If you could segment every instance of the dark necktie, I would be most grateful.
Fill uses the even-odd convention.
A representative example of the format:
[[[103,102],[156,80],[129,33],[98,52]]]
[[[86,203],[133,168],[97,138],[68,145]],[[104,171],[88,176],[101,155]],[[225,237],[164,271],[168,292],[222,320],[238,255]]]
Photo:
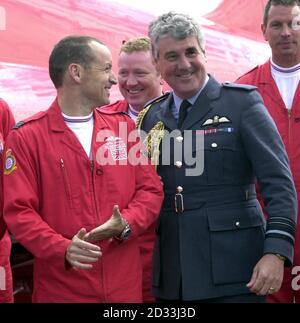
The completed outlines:
[[[178,123],[178,127],[179,129],[181,128],[184,121],[187,115],[187,111],[188,109],[191,105],[189,101],[185,100],[183,100],[180,106],[179,113]]]

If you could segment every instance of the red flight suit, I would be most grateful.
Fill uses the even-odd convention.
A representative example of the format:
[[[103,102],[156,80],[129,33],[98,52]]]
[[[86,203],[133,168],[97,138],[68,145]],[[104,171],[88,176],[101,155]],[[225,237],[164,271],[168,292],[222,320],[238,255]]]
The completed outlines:
[[[92,162],[87,156],[82,146],[74,134],[66,125],[56,100],[49,109],[32,117],[10,133],[6,145],[6,159],[4,181],[5,191],[4,209],[5,219],[9,228],[17,240],[25,246],[35,257],[33,302],[142,302],[141,288],[142,270],[138,237],[157,219],[163,198],[162,185],[152,165],[140,165],[134,166],[128,162],[130,152],[136,141],[129,141],[127,135],[118,133],[122,122],[128,126],[128,135],[136,126],[124,113],[103,112],[99,109],[94,109],[94,128],[92,142]],[[83,227],[88,231],[106,222],[111,217],[114,204],[118,204],[123,217],[130,223],[132,234],[128,240],[121,242],[114,239],[110,242],[106,240],[96,243],[101,247],[102,257],[93,266],[92,270],[77,270],[66,265],[65,254],[73,236]],[[115,165],[103,164],[104,157],[111,162],[115,161]]]
[[[9,303],[13,302],[13,289],[12,276],[10,264],[10,260],[11,241],[3,219],[3,214],[2,210],[3,204],[3,188],[2,184],[3,176],[2,170],[1,169],[0,176],[1,179],[0,184],[1,189],[0,194],[0,206],[1,210],[0,215],[0,281],[0,303]],[[0,158],[1,166],[3,163],[3,157],[4,143],[9,132],[12,127],[14,126],[15,122],[14,118],[6,102],[0,99]],[[1,286],[6,288],[4,290],[1,289]]]
[[[299,84],[294,97],[292,108],[291,111],[287,109],[278,89],[276,83],[271,74],[271,68],[270,61],[267,61],[266,63],[253,69],[238,79],[238,83],[257,86],[259,91],[270,114],[274,120],[285,145],[288,155],[298,198],[298,218],[295,245],[294,264],[294,268],[285,268],[283,284],[279,292],[272,295],[268,296],[268,302],[292,303],[295,297],[296,303],[300,303],[300,286],[296,286],[298,291],[292,288],[292,284],[297,283],[295,275],[292,275],[292,271],[296,266],[300,266],[300,220],[299,216],[300,186],[300,104],[300,86]]]
[[[143,302],[148,303],[155,302],[155,298],[151,292],[152,286],[152,273],[153,253],[155,238],[155,229],[156,223],[154,222],[140,237],[140,249],[142,258],[143,270],[143,279],[142,277],[143,285]],[[121,100],[109,105],[102,108],[103,109],[107,109],[113,111],[117,111],[124,112],[128,113],[128,104],[126,100]]]

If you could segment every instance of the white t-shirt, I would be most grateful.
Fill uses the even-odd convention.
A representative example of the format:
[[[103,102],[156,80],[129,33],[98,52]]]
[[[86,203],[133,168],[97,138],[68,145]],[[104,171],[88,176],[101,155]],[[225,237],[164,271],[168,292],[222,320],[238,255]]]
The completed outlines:
[[[294,96],[298,86],[300,78],[300,64],[289,68],[284,68],[277,65],[271,60],[271,74],[275,81],[286,107],[289,111],[292,107]]]
[[[89,159],[92,159],[91,152],[91,146],[93,131],[94,124],[93,111],[91,114],[87,116],[81,117],[68,116],[63,113],[62,113],[64,120],[66,124],[74,133],[80,142],[84,149]]]
[[[129,105],[128,110],[128,114],[133,121],[136,122],[137,116],[138,118],[139,111],[137,111],[134,109]]]

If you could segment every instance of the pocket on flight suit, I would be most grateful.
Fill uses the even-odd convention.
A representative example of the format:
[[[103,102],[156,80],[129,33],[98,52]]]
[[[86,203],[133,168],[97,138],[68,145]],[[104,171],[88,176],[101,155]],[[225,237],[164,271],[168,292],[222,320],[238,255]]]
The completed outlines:
[[[264,227],[265,223],[262,215],[255,202],[251,201],[228,206],[221,208],[207,208],[211,253],[211,258],[213,281],[216,284],[231,284],[236,283],[249,282],[254,268],[257,263],[262,256],[263,252],[265,233]]]
[[[80,201],[81,195],[79,188],[77,191],[73,188],[71,186],[70,176],[69,176],[66,163],[62,157],[60,161],[62,173],[62,177],[63,179],[66,196],[70,209],[76,213],[81,214],[81,205]]]

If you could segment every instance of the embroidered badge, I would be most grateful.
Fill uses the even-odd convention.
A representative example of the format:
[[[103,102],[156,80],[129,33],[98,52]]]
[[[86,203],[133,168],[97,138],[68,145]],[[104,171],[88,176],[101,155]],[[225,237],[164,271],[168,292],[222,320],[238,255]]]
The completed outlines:
[[[217,126],[221,124],[227,123],[231,123],[231,121],[226,117],[214,116],[214,117],[209,119],[204,122],[202,126],[206,126],[211,125],[216,127]]]
[[[12,153],[11,149],[10,149],[6,151],[6,157],[4,173],[5,175],[9,175],[10,174],[17,169],[16,163],[16,159],[12,154]]]
[[[125,143],[122,138],[118,137],[111,136],[106,139],[106,148],[109,150],[114,161],[127,160],[127,148]]]

